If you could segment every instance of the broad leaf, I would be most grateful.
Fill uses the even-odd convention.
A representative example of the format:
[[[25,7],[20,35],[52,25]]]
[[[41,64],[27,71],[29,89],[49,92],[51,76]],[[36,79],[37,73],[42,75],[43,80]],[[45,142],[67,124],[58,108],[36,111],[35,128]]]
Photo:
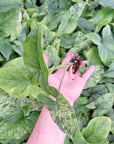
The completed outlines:
[[[87,53],[87,60],[88,58],[87,62],[90,64],[88,65],[99,65],[103,66],[103,65],[98,53],[98,49],[95,47],[93,48],[91,48]]]
[[[0,13],[0,29],[1,27],[0,32],[0,36],[7,37],[11,35],[18,27],[20,22],[19,21],[19,10],[11,10],[13,11],[2,13]]]
[[[81,32],[88,33],[94,31],[94,25],[90,23],[87,19],[80,17],[78,23],[78,27],[83,31]]]
[[[18,54],[22,56],[23,54],[23,46],[21,42],[19,41],[14,41],[14,44],[16,45],[12,45],[12,49]]]
[[[98,32],[101,28],[103,26],[108,24],[112,21],[113,17],[113,15],[114,11],[111,9],[106,8],[99,10],[97,13],[97,14],[89,21],[96,25],[95,31]]]
[[[104,44],[101,43],[98,47],[99,55],[101,59],[104,64],[104,65],[109,66],[111,62],[110,56],[109,52],[107,48]]]
[[[9,94],[15,97],[20,97],[32,95],[33,97],[37,97],[38,94],[40,90],[41,89],[36,86],[34,84],[33,86],[30,80],[27,76],[27,72],[24,71],[20,69],[7,67],[3,67],[5,68],[1,68],[0,71],[0,88],[1,88]]]
[[[47,45],[49,46],[47,47],[45,53],[48,58],[49,65],[48,63],[48,65],[49,67],[53,65],[55,66],[59,65],[60,59],[58,55],[58,53],[55,47],[51,45]]]
[[[42,22],[44,23],[42,24],[46,24],[50,30],[55,30],[53,29],[57,28],[58,25],[61,21],[64,15],[64,12],[59,12],[61,13],[50,13],[50,14],[45,16]]]
[[[71,15],[77,15],[75,16],[80,17],[82,14],[85,8],[86,4],[86,2],[80,2],[72,6],[69,10],[71,13]]]
[[[19,109],[14,112],[8,115],[2,120],[0,122],[0,128],[1,126],[0,133],[0,142],[4,143],[15,142],[22,141],[26,139],[30,134],[34,126],[38,116],[38,113],[37,112],[33,112],[28,115],[29,116],[24,115],[24,111],[21,109]]]
[[[106,1],[108,0],[100,0],[101,3],[107,6],[110,6],[113,10],[114,8],[114,1],[112,0]]]
[[[99,82],[103,76],[104,71],[103,70],[101,66],[96,66],[94,72],[93,73],[86,83],[85,87],[83,88],[85,89],[96,86],[98,84],[96,83],[100,83]]]
[[[114,63],[112,63],[109,68],[104,74],[104,77],[109,77],[114,78]]]
[[[114,40],[113,35],[111,31],[111,29],[109,25],[107,25],[107,26],[103,28],[102,35],[102,42],[107,49],[109,54],[110,60],[110,61],[114,62],[114,55],[113,57],[114,49]]]
[[[19,9],[20,6],[23,5],[23,0],[10,0],[10,3],[9,0],[0,0],[0,12],[5,12],[9,11],[13,9]]]
[[[104,95],[102,94],[108,93],[107,86],[106,88],[105,84],[99,84],[94,87],[92,87],[86,90],[83,90],[82,94],[85,96],[99,95]]]
[[[38,28],[37,41],[37,50],[38,58],[41,70],[42,74],[41,72],[40,79],[40,84],[43,89],[44,87],[44,90],[48,93],[50,93],[48,82],[48,71],[43,57],[42,46],[42,37],[43,35],[42,34],[43,30],[42,32],[42,27],[40,24]]]
[[[111,120],[109,118],[105,117],[97,117],[93,119],[92,119],[87,126],[87,127],[82,130],[82,133],[87,142],[94,144],[97,144],[101,142],[105,139],[106,139],[110,131],[111,127]]]
[[[88,109],[84,106],[88,103],[88,99],[85,97],[80,97],[74,102],[73,107],[75,110],[75,116],[77,117],[83,113],[89,112],[88,111]]]
[[[64,133],[71,138],[73,138],[74,132],[75,131],[74,124],[74,120],[72,116],[73,110],[73,109],[69,104],[67,100],[58,92],[57,96],[56,101],[54,101],[47,96],[43,94],[39,94],[38,97],[46,106],[50,112],[50,113],[52,117],[55,122]]]
[[[95,109],[93,113],[94,118],[96,116],[98,116],[108,113],[112,107],[114,102],[114,93],[107,93],[105,94],[101,96],[100,96],[87,105],[85,106],[90,109]],[[95,98],[97,96],[96,94]]]
[[[101,39],[99,35],[95,33],[90,33],[86,34],[86,37],[89,39],[94,43],[98,45],[101,43]]]
[[[12,47],[8,39],[0,39],[0,52],[6,59],[8,61],[11,54],[11,49]]]
[[[81,53],[81,52],[90,48],[91,42],[92,41],[88,40],[82,32],[78,31],[79,32],[75,33],[74,37],[75,35],[75,38],[73,48],[71,48],[69,52],[71,52],[75,54],[78,52]]]
[[[28,68],[30,71],[35,72],[37,71],[38,73],[40,69],[39,59],[38,59],[37,44],[37,34],[38,28],[37,28],[33,30],[26,39],[23,44],[24,51],[23,52],[23,59],[25,64]]]
[[[57,36],[58,36],[62,35],[66,27],[67,26],[70,19],[70,12],[68,11],[66,12],[65,12],[61,22],[58,29]]]

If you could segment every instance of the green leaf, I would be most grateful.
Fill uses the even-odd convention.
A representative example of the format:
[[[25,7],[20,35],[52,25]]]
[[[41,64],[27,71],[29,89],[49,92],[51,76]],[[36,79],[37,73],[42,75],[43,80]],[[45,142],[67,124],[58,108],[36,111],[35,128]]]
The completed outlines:
[[[113,139],[114,137],[114,109],[112,108],[108,114],[108,115],[111,119],[112,120],[111,127],[111,131],[113,135]]]
[[[97,144],[109,144],[109,142],[108,138],[104,140]],[[91,142],[91,144],[92,144],[92,143]]]
[[[8,61],[11,54],[11,45],[8,39],[0,39],[0,52],[6,59]]]
[[[48,82],[48,71],[43,57],[42,46],[42,29],[41,25],[39,25],[37,37],[37,48],[38,58],[41,70],[42,71],[40,84],[43,85],[43,86],[46,91],[46,92],[50,93]]]
[[[114,39],[112,34],[111,29],[109,25],[107,25],[107,26],[103,28],[102,35],[102,40],[103,42],[102,43],[104,44],[108,51],[110,58],[111,61],[114,62],[114,55],[113,57],[114,49]]]
[[[97,14],[89,21],[96,25],[95,31],[98,32],[101,28],[103,26],[108,24],[112,21],[113,17],[113,15],[114,11],[112,9],[106,8],[104,8],[100,10],[97,12]]]
[[[43,94],[39,94],[38,97],[45,105],[48,109],[49,110],[52,117],[55,122],[64,133],[71,138],[73,138],[74,130],[75,130],[74,125],[74,121],[72,116],[73,110],[73,109],[70,105],[68,101],[59,93],[59,91],[56,92],[58,92],[56,98],[56,101],[54,101],[47,96]]]
[[[43,105],[35,99],[36,100],[28,98],[27,97],[17,98],[10,96],[3,91],[4,92],[0,91],[0,110],[1,108],[0,114],[0,118],[4,119],[5,118],[12,113],[13,113],[19,109],[22,108],[28,107],[29,111],[28,111],[26,115],[28,115],[28,112],[30,113],[30,112],[34,111],[38,111],[40,112],[42,108]]]
[[[37,44],[37,34],[38,28],[36,28],[32,31],[31,32],[26,39],[23,44],[24,51],[23,52],[23,59],[25,64],[30,71],[35,72],[39,72],[40,68],[39,59],[38,59]]]
[[[87,144],[87,142],[82,135],[82,134],[80,130],[79,124],[76,118],[74,119],[75,123],[75,132],[73,138],[73,143],[76,144],[81,144],[79,143],[83,144]]]
[[[32,85],[32,84],[30,80],[27,76],[27,72],[24,71],[20,69],[16,68],[4,67],[5,68],[1,68],[0,71],[0,76],[1,74],[0,81],[0,88],[1,88],[6,92],[15,97],[20,97],[32,95],[33,97],[37,97],[37,96],[39,92],[40,88],[36,87],[38,86]]]
[[[61,21],[64,15],[64,13],[62,10],[61,12],[55,13],[50,13],[50,14],[45,16],[42,22],[42,23],[47,25],[50,30],[55,30],[53,29],[57,28],[58,25]]]
[[[15,39],[14,44],[16,45],[12,45],[12,49],[18,54],[22,56],[23,54],[23,46],[21,42],[20,41],[16,41]]]
[[[104,74],[104,77],[109,77],[114,78],[114,63],[112,63],[109,68]]]
[[[101,43],[98,47],[99,55],[101,59],[104,64],[104,65],[109,66],[111,62],[111,61],[108,49],[107,50],[107,46],[106,48],[105,45]]]
[[[52,31],[49,30],[47,26],[42,24],[42,36],[43,34],[42,39],[42,47],[45,48],[46,47],[55,40],[56,37],[56,33]]]
[[[102,44],[101,43],[101,39],[99,35],[95,33],[89,33],[85,35],[87,36],[86,37],[92,41],[94,43],[98,45]]]
[[[87,96],[98,95],[102,95],[106,93],[108,93],[107,86],[106,88],[105,84],[99,84],[94,87],[92,87],[86,90],[83,90],[82,95]]]
[[[24,111],[21,109],[19,109],[5,117],[4,119],[0,121],[0,128],[1,126],[0,133],[0,142],[4,143],[15,142],[22,141],[26,139],[30,134],[33,128],[38,117],[38,113],[37,112],[33,112],[27,116],[25,114],[24,116]]]
[[[114,85],[111,83],[106,83],[106,86],[108,90],[110,93],[114,93]]]
[[[64,32],[65,34],[69,34],[73,32],[76,28],[78,24],[78,20],[79,18],[75,15],[71,17],[70,20],[65,28]]]
[[[20,6],[23,5],[23,0],[10,0],[10,2],[9,4],[9,0],[0,0],[0,12],[5,12],[9,11],[13,9],[19,9]]]
[[[12,30],[11,34],[10,41],[13,41],[17,39],[21,36],[22,28],[22,26],[20,22],[17,27],[13,30]]]
[[[98,65],[103,66],[103,65],[98,53],[98,49],[95,47],[93,48],[91,48],[87,53],[87,60],[88,58],[87,62],[90,64],[88,65]]]
[[[87,19],[80,17],[78,23],[78,27],[83,31],[81,32],[88,33],[94,31],[94,25],[90,23]]]
[[[67,26],[70,19],[70,12],[68,11],[66,12],[65,12],[61,22],[58,28],[57,36],[58,36],[62,35],[66,27]]]
[[[72,16],[73,15],[77,15],[75,16],[80,17],[82,14],[85,8],[86,4],[86,2],[80,2],[72,6],[69,10]]]
[[[12,60],[11,60],[2,67],[12,68],[16,68],[24,71],[27,72],[27,69],[23,61],[23,57],[20,57],[16,58]]]
[[[66,136],[64,142],[64,144],[70,144],[70,141],[68,136]]]
[[[68,49],[72,47],[73,47],[73,46],[75,42],[75,38],[77,37],[77,33],[74,33],[72,34],[66,38],[61,38],[61,42],[60,43],[61,47],[65,47],[63,48]]]
[[[85,106],[88,102],[88,101],[87,97],[80,97],[74,102],[73,107],[75,111],[75,116],[77,117],[83,113],[86,114],[84,113],[88,112],[88,110]]]
[[[107,6],[110,6],[113,10],[114,8],[114,1],[112,0],[109,1],[105,0],[100,0],[100,2]]]
[[[11,35],[18,27],[20,23],[19,20],[19,10],[13,10],[9,12],[0,13],[0,36],[5,37],[7,37]]]
[[[26,0],[25,4],[26,8],[35,8],[36,6],[36,0]]]
[[[103,117],[97,117],[91,120],[87,126],[87,127],[82,130],[82,133],[87,142],[94,144],[97,144],[101,142],[105,139],[106,139],[110,131],[111,127],[111,120],[109,118],[105,117],[101,116]]]
[[[88,40],[82,32],[78,31],[75,36],[74,44],[72,50],[71,48],[69,52],[73,52],[75,55],[78,51],[79,53],[90,48],[91,43],[90,40]]]
[[[48,63],[48,65],[49,67],[53,65],[55,66],[59,65],[60,59],[58,55],[58,53],[55,47],[51,45],[47,45],[49,46],[47,47],[45,53],[48,58],[49,65]]]
[[[85,106],[90,109],[95,109],[93,113],[94,118],[96,116],[98,116],[108,113],[112,107],[114,102],[114,94],[112,93],[107,93],[105,94],[101,96],[100,96],[87,105]]]
[[[96,86],[98,84],[96,83],[100,83],[99,82],[103,76],[104,71],[103,70],[101,66],[96,66],[94,72],[93,73],[86,83],[85,87],[83,88],[85,89]]]
[[[73,2],[82,2],[84,0],[70,0]]]

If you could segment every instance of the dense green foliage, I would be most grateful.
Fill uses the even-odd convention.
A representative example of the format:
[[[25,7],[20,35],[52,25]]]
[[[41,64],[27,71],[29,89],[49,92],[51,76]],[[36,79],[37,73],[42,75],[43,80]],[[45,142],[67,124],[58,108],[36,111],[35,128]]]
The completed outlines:
[[[63,132],[67,135],[64,144],[114,144],[114,84],[113,86],[114,80],[114,0],[39,0],[0,0],[0,66],[1,64],[0,73],[0,143],[3,144],[7,143],[10,144],[23,144],[28,138],[41,111],[43,104],[48,108],[54,121],[55,121]],[[75,102],[73,108],[69,104],[67,100],[55,88],[48,86],[48,75],[54,72],[55,68],[60,65],[61,61],[64,59],[68,52],[73,52],[75,55],[80,54],[81,58],[87,65],[85,68],[80,67],[78,72],[82,73],[91,65],[95,65],[95,71],[87,82],[81,95]],[[47,55],[49,62],[49,69],[47,69],[43,58],[43,52]],[[22,11],[22,21],[19,20],[19,12]],[[51,101],[54,96],[57,101]]]

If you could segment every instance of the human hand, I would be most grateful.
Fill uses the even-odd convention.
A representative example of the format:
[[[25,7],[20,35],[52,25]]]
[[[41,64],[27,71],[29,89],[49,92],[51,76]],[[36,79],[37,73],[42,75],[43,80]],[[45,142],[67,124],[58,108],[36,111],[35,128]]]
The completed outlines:
[[[26,144],[62,144],[64,143],[65,135],[59,128],[57,124],[53,121],[49,112],[46,108],[45,106],[44,106],[40,115],[33,130],[33,131]],[[72,80],[71,76],[69,71],[66,71],[61,87],[60,91],[63,95],[69,102],[72,106],[73,104],[73,103],[79,96],[80,95],[83,88],[86,82],[91,75],[94,70],[94,68],[92,65],[83,76],[81,76],[78,74],[73,74],[74,79]],[[49,85],[54,87],[58,89],[63,75],[65,70],[66,69],[60,69],[55,73],[50,75],[48,79]],[[70,61],[73,56],[73,54],[69,53],[63,61],[62,63],[65,63],[70,62]],[[48,66],[48,59],[44,53],[44,58],[47,68]]]
[[[77,73],[73,74],[72,73],[73,79],[72,79],[71,75],[70,70],[65,73],[62,83],[60,90],[60,91],[63,95],[69,102],[71,106],[73,106],[74,101],[79,97],[83,89],[86,82],[89,78],[93,72],[95,68],[94,66],[90,66],[88,70],[81,76]],[[54,87],[58,89],[60,85],[61,80],[63,76],[65,69],[66,68],[62,68],[60,69],[55,73],[50,75],[48,79],[49,85]],[[72,52],[71,54],[70,52],[65,58],[62,63],[62,64],[67,63],[69,63],[73,56]],[[47,67],[48,67],[48,60],[45,54],[44,55],[44,59]]]

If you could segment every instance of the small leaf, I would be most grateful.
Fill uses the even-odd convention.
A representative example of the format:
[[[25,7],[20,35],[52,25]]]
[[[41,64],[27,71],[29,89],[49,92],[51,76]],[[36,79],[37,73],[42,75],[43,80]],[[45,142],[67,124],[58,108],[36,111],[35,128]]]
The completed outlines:
[[[86,2],[80,2],[72,6],[69,10],[71,13],[71,15],[77,15],[75,16],[80,17],[82,14],[85,8],[86,4]]]
[[[5,1],[1,0],[0,1],[0,12],[5,12],[9,11],[13,9],[18,9],[20,5],[21,6],[23,4],[23,0],[10,0],[10,4],[8,0],[3,0]]]
[[[99,65],[103,66],[103,64],[100,58],[98,53],[98,49],[96,47],[89,49],[89,51],[87,53],[87,60],[88,58],[87,62],[90,64],[88,65]]]
[[[93,73],[86,83],[85,87],[83,88],[85,89],[96,86],[98,84],[96,83],[100,83],[99,82],[103,76],[104,71],[103,70],[101,66],[96,66],[94,72]]]
[[[18,54],[22,56],[23,54],[23,46],[21,42],[19,41],[14,41],[14,44],[16,45],[12,45],[12,49]]]
[[[58,28],[57,36],[63,35],[62,34],[64,31],[70,19],[70,12],[68,11],[66,12],[65,12],[61,22]]]
[[[104,77],[109,77],[114,78],[114,63],[112,63],[109,68],[104,74]]]
[[[107,48],[104,44],[101,43],[98,47],[99,55],[101,59],[104,64],[104,65],[109,66],[111,62],[110,56],[109,52]]]
[[[107,93],[105,94],[101,96],[100,96],[87,105],[85,106],[90,109],[95,109],[93,113],[94,118],[96,116],[98,116],[108,113],[112,107],[114,102],[114,94],[112,93]]]
[[[0,36],[4,37],[8,37],[9,36],[17,29],[18,29],[19,25],[20,25],[19,18],[19,10],[13,10],[9,12],[0,13]]]
[[[105,139],[106,139],[110,131],[111,127],[111,120],[107,117],[103,117],[104,116],[100,117],[97,117],[91,120],[87,126],[86,128],[82,129],[82,133],[87,142],[94,144],[97,144],[101,142]]]
[[[38,58],[41,70],[42,70],[40,83],[42,86],[43,88],[44,86],[44,90],[48,93],[50,93],[48,82],[48,71],[43,57],[42,46],[42,28],[40,24],[38,28],[37,41],[37,48]]]
[[[80,17],[78,23],[78,27],[83,31],[81,32],[88,33],[94,31],[94,25],[90,23],[87,19]]]
[[[0,39],[0,52],[6,59],[8,61],[11,54],[11,48],[12,48],[10,43],[8,39]]]
[[[107,6],[110,6],[113,10],[114,8],[114,1],[112,0],[109,1],[105,0],[100,0],[100,2]]]
[[[113,17],[113,10],[108,8],[104,8],[100,10],[96,13],[96,15],[89,21],[96,25],[95,31],[98,32],[102,27],[103,26],[108,24],[112,21]]]
[[[98,45],[101,44],[101,39],[99,35],[95,33],[90,33],[86,34],[86,37],[92,41],[94,43]]]
[[[48,63],[48,65],[49,67],[53,65],[55,66],[59,65],[60,59],[58,55],[58,53],[55,47],[51,45],[47,45],[49,46],[47,47],[45,53],[48,58],[49,65]]]
[[[39,59],[38,59],[37,44],[37,34],[38,28],[37,28],[32,31],[31,32],[26,39],[23,44],[24,51],[23,52],[23,59],[25,64],[30,71],[35,72],[37,71],[38,73],[40,69]]]

